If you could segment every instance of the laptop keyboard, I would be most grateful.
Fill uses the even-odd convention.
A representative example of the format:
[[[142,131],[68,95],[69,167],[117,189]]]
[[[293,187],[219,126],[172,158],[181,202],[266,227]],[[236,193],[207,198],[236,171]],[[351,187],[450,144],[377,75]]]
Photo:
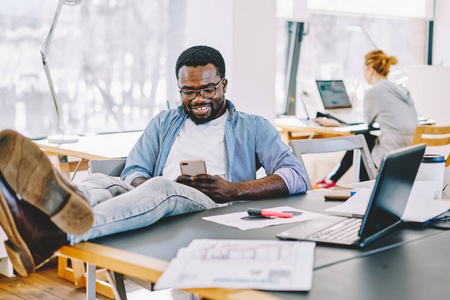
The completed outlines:
[[[351,244],[359,239],[358,234],[362,224],[362,219],[354,218],[350,218],[342,221],[331,226],[314,233],[308,236],[307,239],[321,241],[319,240],[328,241],[334,241],[347,244]]]

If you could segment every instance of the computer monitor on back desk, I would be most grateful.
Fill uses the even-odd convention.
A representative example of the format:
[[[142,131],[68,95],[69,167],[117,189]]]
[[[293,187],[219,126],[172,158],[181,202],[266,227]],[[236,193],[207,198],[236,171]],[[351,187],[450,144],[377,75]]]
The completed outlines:
[[[348,96],[343,80],[316,80],[317,85],[322,103],[325,110],[325,112],[318,112],[317,117],[327,117],[335,119],[344,124],[350,125],[355,124],[359,124],[363,123],[363,118],[353,109]]]
[[[352,107],[347,93],[344,84],[342,80],[315,80],[318,87],[320,96],[324,107],[327,111],[329,109],[344,108],[350,108]]]

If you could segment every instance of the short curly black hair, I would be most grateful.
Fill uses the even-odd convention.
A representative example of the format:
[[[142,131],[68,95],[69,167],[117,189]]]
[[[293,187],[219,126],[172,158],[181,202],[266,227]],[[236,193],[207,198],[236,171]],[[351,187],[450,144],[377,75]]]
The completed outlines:
[[[177,81],[179,78],[179,71],[182,66],[194,67],[201,66],[205,66],[210,63],[214,65],[216,69],[217,74],[222,80],[225,76],[225,63],[223,58],[220,52],[214,48],[207,46],[202,45],[198,46],[194,46],[187,49],[181,53],[177,60],[175,69]]]

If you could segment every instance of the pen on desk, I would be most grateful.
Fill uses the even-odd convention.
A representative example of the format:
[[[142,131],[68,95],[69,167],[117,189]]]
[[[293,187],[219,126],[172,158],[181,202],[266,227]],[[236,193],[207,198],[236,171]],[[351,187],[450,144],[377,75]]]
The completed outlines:
[[[250,216],[254,216],[271,217],[290,218],[294,217],[292,213],[287,213],[271,211],[264,209],[248,208],[248,210],[247,211]]]

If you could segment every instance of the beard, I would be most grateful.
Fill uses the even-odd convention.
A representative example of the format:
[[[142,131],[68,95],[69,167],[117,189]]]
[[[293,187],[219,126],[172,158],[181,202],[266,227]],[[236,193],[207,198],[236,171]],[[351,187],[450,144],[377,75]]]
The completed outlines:
[[[215,101],[211,100],[206,103],[199,104],[193,105],[188,105],[188,108],[184,107],[185,110],[191,120],[197,125],[205,124],[206,123],[217,118],[221,112],[225,105],[225,100],[223,99],[221,100]],[[204,105],[209,105],[211,110],[209,115],[204,117],[198,117],[193,113],[192,108],[194,108],[200,106],[206,106]]]

